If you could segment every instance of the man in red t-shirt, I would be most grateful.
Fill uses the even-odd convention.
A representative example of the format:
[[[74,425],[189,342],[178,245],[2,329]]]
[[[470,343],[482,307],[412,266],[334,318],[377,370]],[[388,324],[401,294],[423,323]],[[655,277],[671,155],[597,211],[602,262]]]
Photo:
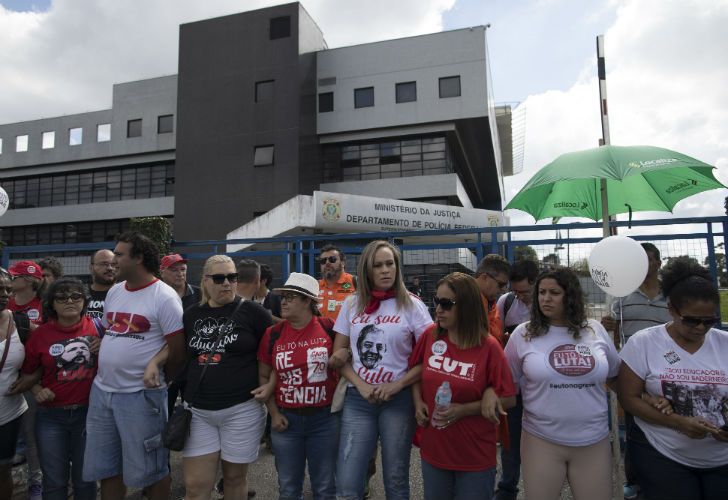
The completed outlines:
[[[489,324],[489,333],[492,335],[504,346],[504,337],[502,333],[502,322],[496,306],[496,302],[500,294],[504,292],[508,285],[509,281],[510,263],[498,254],[489,254],[483,258],[476,269],[475,278],[481,293]]]
[[[13,278],[12,285],[14,296],[10,298],[8,305],[8,309],[15,312],[25,312],[34,325],[39,325],[42,321],[42,310],[41,301],[37,294],[40,287],[43,276],[40,266],[36,263],[28,260],[29,261],[19,261],[9,267],[8,271]]]

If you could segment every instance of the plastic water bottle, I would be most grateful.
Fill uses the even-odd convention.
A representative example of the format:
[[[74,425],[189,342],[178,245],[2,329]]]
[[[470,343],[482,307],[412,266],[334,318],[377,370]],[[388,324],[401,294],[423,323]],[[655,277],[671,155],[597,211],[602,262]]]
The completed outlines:
[[[444,381],[440,386],[437,391],[435,397],[435,406],[431,420],[432,427],[438,428],[435,422],[435,417],[440,413],[446,411],[449,407],[451,402],[452,396],[452,392],[448,381]]]

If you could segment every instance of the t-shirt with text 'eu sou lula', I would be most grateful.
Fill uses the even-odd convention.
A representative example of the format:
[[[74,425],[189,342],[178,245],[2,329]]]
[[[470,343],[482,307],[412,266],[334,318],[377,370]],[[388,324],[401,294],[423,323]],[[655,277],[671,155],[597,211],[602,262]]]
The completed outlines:
[[[194,407],[206,410],[221,410],[252,399],[251,391],[259,386],[257,355],[258,347],[266,329],[271,325],[272,319],[269,312],[256,302],[245,300],[240,305],[241,297],[236,297],[234,301],[221,307],[211,307],[207,304],[190,306],[184,313],[184,328],[188,355],[186,400]],[[206,362],[209,356],[212,356],[204,377],[198,387],[198,383]]]
[[[337,374],[328,368],[328,360],[333,351],[333,341],[316,316],[304,328],[296,329],[286,321],[267,330],[259,346],[258,355],[259,361],[272,367],[276,374],[275,401],[279,408],[321,407],[330,405],[338,382]],[[271,346],[271,337],[276,329],[280,329],[280,335]],[[331,322],[328,318],[320,320]]]
[[[433,323],[427,307],[418,297],[410,294],[411,307],[399,308],[395,298],[383,300],[376,311],[370,314],[358,313],[358,298],[354,295],[347,298],[344,303],[334,326],[336,332],[349,337],[352,354],[352,367],[359,377],[369,384],[376,385],[392,382],[402,377],[407,372],[408,359],[416,342],[427,328]]]
[[[145,389],[143,378],[144,371],[149,362],[165,345],[165,337],[182,333],[182,306],[180,298],[173,289],[161,281],[156,280],[138,289],[127,289],[126,282],[118,283],[110,289],[105,300],[103,326],[106,330],[100,348],[98,373],[94,382],[100,389],[109,392],[129,393]],[[160,372],[161,383],[164,384],[164,374]]]
[[[674,412],[680,415],[701,417],[718,427],[728,425],[728,332],[712,328],[706,333],[703,345],[695,352],[691,354],[680,347],[669,335],[664,324],[642,330],[633,335],[620,352],[623,362],[639,377],[645,381],[645,391],[650,394],[663,396],[670,401]],[[654,448],[663,455],[686,466],[701,468],[711,468],[728,464],[728,443],[719,442],[710,435],[703,439],[693,439],[670,428],[649,423],[635,416],[636,422]]]
[[[500,397],[514,396],[516,391],[509,368],[500,344],[494,336],[489,335],[482,339],[481,345],[462,350],[445,335],[438,339],[434,336],[437,328],[433,325],[418,341],[410,359],[410,366],[422,364],[421,393],[423,401],[427,404],[429,415],[434,413],[436,392],[443,382],[448,382],[452,392],[452,402],[462,404],[480,401],[486,389],[491,386]],[[442,429],[437,429],[430,425],[424,428],[420,439],[421,457],[432,466],[447,470],[476,471],[487,470],[496,467],[496,426],[479,414],[465,417]]]
[[[620,363],[619,356],[611,339],[601,324],[593,320],[588,320],[588,326],[580,330],[579,338],[575,339],[566,327],[551,326],[546,334],[528,339],[526,335],[526,324],[519,325],[513,333],[505,349],[505,354],[523,398],[523,430],[548,441],[567,446],[587,446],[598,442],[608,436],[608,408],[605,381],[617,375]]]

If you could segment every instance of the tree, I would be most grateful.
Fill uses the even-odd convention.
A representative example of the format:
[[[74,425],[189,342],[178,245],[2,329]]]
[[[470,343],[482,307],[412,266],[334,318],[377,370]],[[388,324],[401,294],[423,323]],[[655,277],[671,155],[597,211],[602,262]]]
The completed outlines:
[[[171,229],[171,225],[168,219],[163,217],[139,217],[130,219],[130,230],[139,232],[145,235],[155,242],[160,252],[160,256],[166,255],[170,253],[170,244],[172,236]]]
[[[516,246],[513,251],[514,255],[514,261],[529,260],[536,262],[538,262],[538,256],[535,250],[530,246],[526,245],[524,246]]]
[[[553,253],[546,255],[543,259],[543,263],[544,267],[551,268],[552,268],[556,267],[560,265],[560,259],[557,253]]]
[[[571,268],[577,275],[584,276],[590,276],[590,272],[588,260],[587,258],[579,259],[571,264]]]
[[[726,268],[726,255],[723,253],[716,253],[715,256],[716,260],[716,264],[719,286],[722,287],[728,287],[728,271]],[[704,264],[708,268],[710,264],[709,257],[705,257]]]
[[[666,259],[665,266],[669,266],[671,262],[677,259],[687,259],[691,264],[695,264],[700,265],[698,260],[696,258],[688,256],[689,255],[680,255],[682,256],[673,257],[669,257]]]

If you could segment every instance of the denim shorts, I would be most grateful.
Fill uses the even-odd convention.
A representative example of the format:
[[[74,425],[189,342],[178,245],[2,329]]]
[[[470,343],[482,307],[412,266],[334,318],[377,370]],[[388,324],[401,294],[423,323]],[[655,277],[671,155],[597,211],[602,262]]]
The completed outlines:
[[[84,481],[96,481],[122,474],[124,484],[130,487],[141,488],[154,484],[169,474],[168,451],[162,444],[162,433],[167,420],[167,393],[166,388],[125,393],[106,392],[93,384],[91,391],[86,426],[87,433],[83,475]]]

